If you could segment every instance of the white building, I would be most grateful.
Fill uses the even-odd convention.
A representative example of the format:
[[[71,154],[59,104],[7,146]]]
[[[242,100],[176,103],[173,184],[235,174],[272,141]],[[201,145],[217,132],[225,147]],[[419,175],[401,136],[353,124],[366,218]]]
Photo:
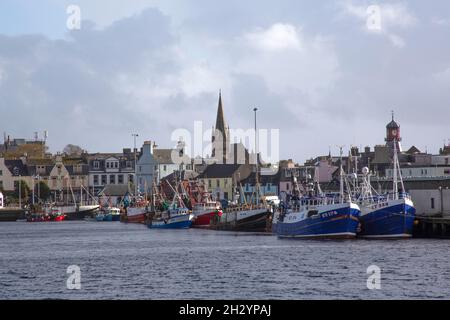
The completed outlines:
[[[142,147],[141,154],[137,163],[136,172],[136,176],[138,187],[138,191],[141,193],[150,193],[153,183],[159,183],[160,180],[179,170],[192,170],[193,168],[192,160],[184,154],[184,144],[180,142],[176,149],[157,149],[153,141],[146,141]]]

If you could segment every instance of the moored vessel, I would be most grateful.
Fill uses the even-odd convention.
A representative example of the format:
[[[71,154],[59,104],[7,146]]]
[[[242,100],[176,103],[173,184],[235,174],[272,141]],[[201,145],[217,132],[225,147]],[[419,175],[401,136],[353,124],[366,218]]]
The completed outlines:
[[[361,226],[360,237],[371,239],[398,239],[411,238],[413,233],[416,209],[413,202],[409,195],[404,192],[404,186],[398,159],[397,150],[396,148],[397,144],[394,139],[393,172],[393,188],[391,193],[382,195],[376,194],[371,185],[370,178],[370,172],[368,168],[363,168],[363,177],[358,191],[357,200],[361,208],[361,214],[360,218]],[[402,191],[398,189],[399,183]]]
[[[163,213],[159,216],[155,216],[154,218],[149,221],[148,226],[151,229],[187,229],[191,227],[193,222],[195,219],[194,213],[193,215],[188,208],[173,208],[175,209],[170,209]]]
[[[294,188],[292,197],[282,204],[273,221],[273,231],[281,238],[325,239],[351,239],[356,237],[359,226],[360,209],[358,205],[352,202],[349,192],[345,197],[344,190],[344,178],[341,160],[340,172],[340,194],[328,195],[323,193],[318,182],[306,181],[303,194],[297,181],[297,177],[293,177],[293,184]],[[309,175],[306,180],[312,180]],[[342,149],[341,151],[341,158],[342,160]]]

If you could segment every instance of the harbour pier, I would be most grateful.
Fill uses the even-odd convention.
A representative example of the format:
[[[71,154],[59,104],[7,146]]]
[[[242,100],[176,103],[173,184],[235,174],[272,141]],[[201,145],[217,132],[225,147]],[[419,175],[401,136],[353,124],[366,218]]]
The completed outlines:
[[[450,217],[417,217],[415,225],[413,237],[417,238],[431,238],[446,239],[450,239]]]

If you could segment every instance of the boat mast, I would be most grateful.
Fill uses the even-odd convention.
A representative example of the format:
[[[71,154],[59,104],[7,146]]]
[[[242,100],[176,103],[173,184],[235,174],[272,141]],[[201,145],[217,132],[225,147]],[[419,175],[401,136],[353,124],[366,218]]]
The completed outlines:
[[[259,188],[259,164],[258,153],[257,134],[258,136],[257,127],[257,114],[258,108],[254,108],[254,110],[253,110],[255,114],[254,118],[255,126],[255,145],[256,165],[256,174],[255,172],[256,180],[256,205],[259,205],[259,201],[260,195],[259,197],[260,192]]]
[[[397,147],[397,142],[395,138],[394,141],[394,146],[393,165],[393,195],[395,200],[398,200],[398,176],[397,165],[398,161],[397,156],[397,150],[396,145]]]
[[[343,203],[344,203],[344,180],[342,160],[343,152],[343,146],[338,147],[340,148],[340,202]]]

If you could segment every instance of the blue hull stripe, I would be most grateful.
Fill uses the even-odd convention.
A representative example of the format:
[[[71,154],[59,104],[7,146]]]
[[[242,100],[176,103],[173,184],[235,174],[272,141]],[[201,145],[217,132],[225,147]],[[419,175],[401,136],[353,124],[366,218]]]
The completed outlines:
[[[154,225],[150,224],[147,226],[152,229],[186,229],[191,227],[192,223],[192,221],[183,221],[179,222],[164,224],[158,224]]]
[[[345,208],[341,209],[335,210],[338,214],[330,217],[323,218],[322,216],[319,218],[308,218],[299,222],[291,223],[278,222],[276,225],[276,230],[279,237],[308,238],[315,238],[313,237],[321,238],[328,237],[332,238],[337,237],[352,237],[356,236],[359,223],[358,219],[360,212],[359,210],[351,208]]]
[[[404,204],[383,208],[360,217],[361,225],[361,232],[358,236],[370,238],[404,238],[412,236],[415,217],[415,208]]]

